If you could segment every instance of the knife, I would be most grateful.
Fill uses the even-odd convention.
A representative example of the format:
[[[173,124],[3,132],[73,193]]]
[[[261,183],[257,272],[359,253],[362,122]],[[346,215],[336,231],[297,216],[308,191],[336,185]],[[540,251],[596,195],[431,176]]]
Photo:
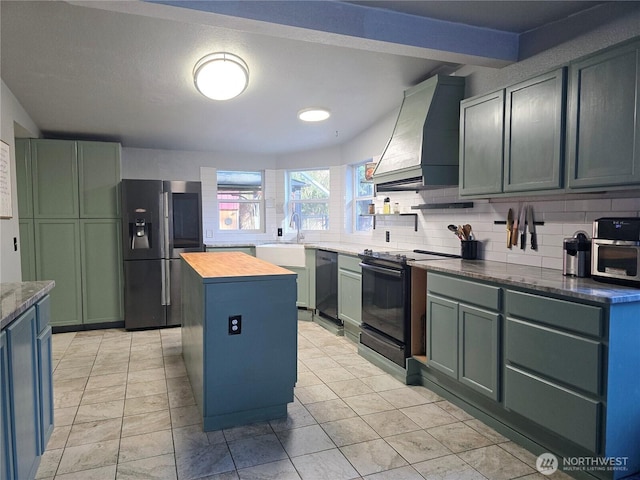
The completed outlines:
[[[527,213],[527,221],[529,225],[529,230],[531,234],[531,250],[537,250],[537,241],[535,225],[534,218],[533,206],[529,205]]]
[[[514,222],[512,232],[512,244],[517,247],[518,237],[518,231],[520,224],[520,218],[522,211],[522,206],[519,206],[518,214]]]
[[[510,248],[512,247],[512,238],[513,216],[513,210],[509,207],[507,218],[506,228],[507,232],[507,247]]]
[[[520,248],[525,250],[526,238],[526,233],[527,229],[526,224],[526,214],[528,207],[525,203],[520,213],[519,221],[520,235]]]

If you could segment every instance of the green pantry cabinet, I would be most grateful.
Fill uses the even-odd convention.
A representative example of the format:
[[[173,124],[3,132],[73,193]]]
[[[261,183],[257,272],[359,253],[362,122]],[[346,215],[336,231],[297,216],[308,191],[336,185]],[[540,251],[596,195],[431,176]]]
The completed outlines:
[[[638,303],[599,303],[555,296],[447,274],[427,272],[427,352],[426,367],[421,368],[422,382],[455,401],[465,403],[481,418],[517,438],[535,452],[550,451],[562,457],[627,457],[627,471],[605,472],[590,472],[598,478],[620,478],[640,471],[640,459],[637,448],[640,443],[640,393],[637,387],[637,340],[640,336],[638,317]]]
[[[50,297],[47,295],[10,323],[8,327],[0,332],[0,439],[0,479],[17,480],[34,478],[54,426],[53,421],[52,346],[50,319]]]
[[[22,271],[23,280],[54,279],[57,287],[52,293],[52,325],[57,326],[72,326],[123,321],[121,228],[118,186],[120,179],[120,145],[115,143],[57,140],[16,140],[16,154],[20,224]]]

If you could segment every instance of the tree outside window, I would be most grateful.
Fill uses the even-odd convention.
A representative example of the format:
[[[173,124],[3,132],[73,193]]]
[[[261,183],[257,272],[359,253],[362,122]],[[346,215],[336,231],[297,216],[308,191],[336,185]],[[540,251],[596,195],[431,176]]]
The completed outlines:
[[[329,224],[330,169],[321,169],[317,170],[288,171],[288,192],[290,211],[290,217],[297,221],[293,228],[300,228],[300,230],[329,230]],[[298,213],[297,218],[292,215]]]
[[[219,222],[219,230],[224,231],[262,231],[263,197],[262,185],[264,180],[261,172],[227,171],[218,170],[217,175],[217,191]]]

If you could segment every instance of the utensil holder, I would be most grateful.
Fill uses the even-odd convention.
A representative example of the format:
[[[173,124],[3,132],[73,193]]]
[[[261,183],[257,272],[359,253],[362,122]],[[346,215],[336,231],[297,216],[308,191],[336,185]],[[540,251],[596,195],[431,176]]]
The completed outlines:
[[[462,259],[476,260],[478,253],[478,240],[461,240],[461,255]]]

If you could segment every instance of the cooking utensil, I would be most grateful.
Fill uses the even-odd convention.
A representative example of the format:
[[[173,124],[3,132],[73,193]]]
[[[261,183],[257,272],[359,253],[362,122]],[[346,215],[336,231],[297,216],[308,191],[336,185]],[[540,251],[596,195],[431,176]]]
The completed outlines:
[[[461,240],[465,240],[465,238],[462,226],[460,225],[458,225],[457,229],[458,235]]]
[[[537,250],[537,238],[534,217],[533,206],[529,205],[527,213],[527,221],[529,225],[529,229],[531,236],[530,240],[531,244],[531,250]]]
[[[466,240],[470,240],[471,238],[471,232],[472,230],[471,225],[467,224],[466,224],[462,226],[464,238]]]
[[[510,248],[512,247],[512,231],[514,219],[513,209],[509,208],[507,218],[506,228],[507,232],[507,247]]]
[[[528,207],[525,203],[522,208],[520,212],[518,224],[519,224],[520,234],[520,248],[525,250],[526,238],[526,233],[527,229],[526,222],[526,214]]]
[[[462,239],[462,238],[458,231],[458,227],[452,224],[450,224],[447,226],[448,230],[449,230],[455,234],[461,241]]]

